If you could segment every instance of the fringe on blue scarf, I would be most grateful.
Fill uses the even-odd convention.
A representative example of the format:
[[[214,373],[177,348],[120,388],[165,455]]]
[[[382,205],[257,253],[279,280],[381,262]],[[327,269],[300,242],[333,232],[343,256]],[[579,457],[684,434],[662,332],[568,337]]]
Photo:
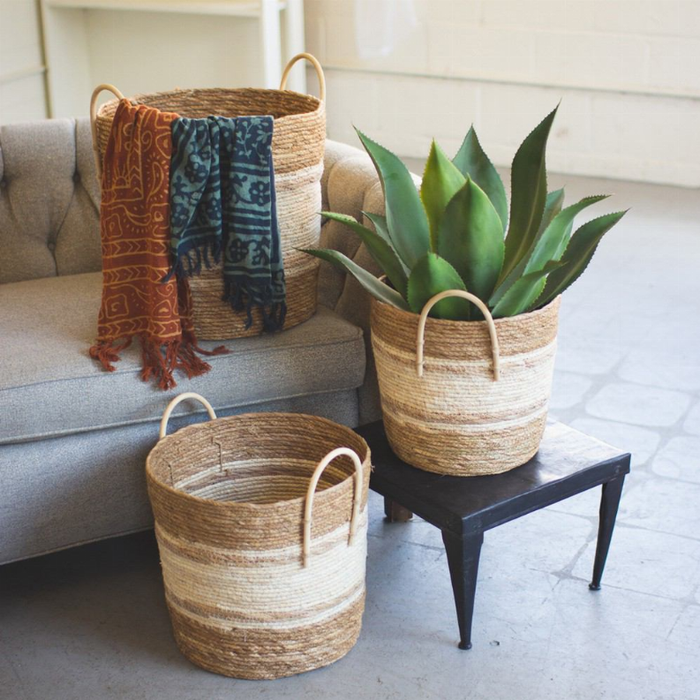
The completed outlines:
[[[272,151],[273,118],[269,116],[229,118],[211,116],[204,119],[179,118],[172,123],[173,148],[170,189],[172,270],[169,274],[189,276],[199,274],[203,265],[208,268],[223,261],[224,297],[236,312],[246,311],[246,329],[253,323],[252,312],[256,307],[260,310],[264,330],[270,332],[283,328],[286,312],[286,292],[276,205]]]

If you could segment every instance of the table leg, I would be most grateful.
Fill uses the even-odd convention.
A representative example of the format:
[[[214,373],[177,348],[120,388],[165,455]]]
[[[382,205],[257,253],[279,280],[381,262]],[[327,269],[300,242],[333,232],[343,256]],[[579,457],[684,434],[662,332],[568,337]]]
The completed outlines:
[[[610,545],[625,477],[623,475],[603,484],[600,508],[598,537],[594,565],[592,581],[589,585],[590,590],[600,590],[602,577]]]
[[[384,504],[385,518],[387,522],[406,522],[412,519],[414,513],[387,497],[384,497]]]
[[[460,536],[448,531],[442,531],[442,536],[446,551],[457,613],[460,636],[459,648],[465,650],[471,649],[471,631],[480,553],[483,540],[483,533],[467,536]]]

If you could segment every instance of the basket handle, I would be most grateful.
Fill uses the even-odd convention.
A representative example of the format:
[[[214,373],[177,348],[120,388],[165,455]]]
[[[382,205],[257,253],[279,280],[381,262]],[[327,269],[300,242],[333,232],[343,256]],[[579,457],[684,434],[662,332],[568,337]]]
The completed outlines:
[[[159,440],[165,437],[169,419],[175,407],[184,400],[189,399],[194,399],[203,404],[212,420],[217,418],[216,414],[212,406],[205,398],[198,394],[193,392],[184,392],[171,400],[164,413],[160,425],[159,436]]]
[[[447,290],[434,296],[426,303],[421,312],[418,326],[416,354],[416,365],[418,377],[423,377],[424,353],[424,342],[425,328],[429,312],[435,304],[448,297],[460,297],[472,302],[483,314],[487,324],[491,340],[493,364],[493,375],[494,381],[499,381],[499,343],[494,320],[488,308],[481,299],[470,293],[462,290]]]
[[[304,52],[296,55],[288,62],[283,72],[280,84],[280,90],[285,90],[287,81],[290,72],[295,63],[302,59],[309,61],[313,66],[315,68],[319,84],[319,97],[322,102],[325,102],[326,92],[326,83],[323,69],[319,61],[311,54]]]
[[[101,181],[102,173],[102,163],[99,154],[96,120],[97,116],[97,99],[100,93],[104,90],[109,91],[119,99],[124,99],[124,95],[114,86],[110,84],[99,84],[92,93],[90,104],[90,113],[91,129],[96,170],[98,181]]]
[[[311,531],[313,502],[317,485],[322,473],[333,460],[342,455],[350,456],[355,466],[354,480],[353,504],[349,535],[348,546],[352,544],[357,528],[360,510],[361,492],[363,480],[363,469],[362,462],[355,451],[346,447],[339,447],[328,453],[316,467],[308,487],[305,502],[303,544],[303,566],[307,567],[311,544]]]

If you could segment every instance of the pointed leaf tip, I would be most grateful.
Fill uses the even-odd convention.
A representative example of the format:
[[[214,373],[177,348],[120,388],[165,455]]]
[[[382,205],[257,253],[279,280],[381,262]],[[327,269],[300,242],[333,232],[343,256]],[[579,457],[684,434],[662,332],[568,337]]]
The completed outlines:
[[[366,246],[372,257],[382,270],[396,290],[405,298],[407,291],[407,275],[394,250],[384,238],[361,224],[352,216],[337,213],[325,212],[324,215],[329,219],[334,220],[347,226],[357,234]]]
[[[387,285],[343,254],[337,251],[328,249],[298,249],[304,252],[326,261],[343,270],[352,274],[362,287],[378,300],[403,310],[410,310],[408,305],[399,293]]]
[[[531,247],[540,229],[547,197],[545,156],[547,143],[553,121],[557,111],[558,105],[528,135],[518,149],[513,160],[511,175],[511,200],[509,228],[506,240],[506,250],[502,277],[508,275],[516,266]]]
[[[437,142],[433,139],[429,155],[424,170],[420,193],[420,197],[426,212],[430,227],[431,250],[437,251],[439,227],[447,205],[454,195],[464,184],[465,178],[458,169],[446,155]]]
[[[463,175],[472,179],[486,194],[493,205],[501,220],[504,231],[508,218],[508,202],[503,183],[498,173],[481,146],[476,132],[472,123],[459,150],[452,161]]]
[[[566,267],[553,272],[548,279],[543,294],[537,301],[538,306],[542,306],[548,303],[574,283],[586,269],[592,258],[600,241],[606,232],[621,220],[629,209],[603,215],[584,224],[575,232],[561,258],[562,263],[566,263]]]
[[[388,231],[395,249],[402,261],[410,267],[430,248],[430,236],[427,215],[412,177],[405,165],[396,155],[357,130],[358,136],[371,159],[377,171],[384,193],[387,224]]]

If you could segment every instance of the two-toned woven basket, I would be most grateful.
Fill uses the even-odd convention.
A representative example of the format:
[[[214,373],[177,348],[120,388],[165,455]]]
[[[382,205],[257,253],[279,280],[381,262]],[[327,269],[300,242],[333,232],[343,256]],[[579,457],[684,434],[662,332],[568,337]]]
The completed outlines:
[[[471,294],[457,290],[439,294],[429,300],[420,316],[372,299],[371,332],[386,433],[394,452],[407,463],[427,471],[462,476],[492,474],[507,471],[525,463],[537,452],[545,427],[555,359],[560,297],[540,310],[494,321],[485,305]],[[449,296],[461,296],[477,304],[486,320],[465,322],[427,318],[433,304]]]
[[[186,117],[201,118],[211,115],[230,117],[249,115],[271,115],[274,119],[272,146],[278,215],[286,283],[287,313],[284,329],[288,329],[309,319],[315,313],[319,260],[301,252],[296,248],[317,247],[320,236],[321,184],[326,131],[325,96],[325,78],[319,62],[312,55],[303,53],[291,59],[284,72],[279,90],[246,88],[236,89],[211,88],[179,90],[137,95],[128,99],[135,104],[143,104]],[[234,312],[227,302],[222,301],[224,285],[221,269],[213,268],[189,279],[192,296],[195,328],[198,338],[205,340],[227,339],[257,335],[262,331],[262,321],[259,310],[254,310],[252,327],[245,329],[246,314]],[[97,172],[101,178],[102,162],[116,108],[124,95],[114,86],[103,84],[94,89],[91,104],[91,120]],[[305,58],[315,67],[320,85],[319,98],[284,89],[292,65]],[[103,90],[110,91],[118,98],[105,103],[97,110],[97,98]]]
[[[213,672],[245,679],[272,679],[318,668],[338,660],[354,646],[360,632],[365,596],[365,572],[370,451],[365,441],[350,429],[316,416],[274,413],[249,414],[217,419],[212,407],[198,394],[184,393],[170,403],[161,421],[160,440],[148,457],[146,469],[149,496],[153,509],[167,602],[178,647],[193,663]],[[213,421],[186,427],[165,438],[168,420],[177,403],[190,397],[203,403]]]

